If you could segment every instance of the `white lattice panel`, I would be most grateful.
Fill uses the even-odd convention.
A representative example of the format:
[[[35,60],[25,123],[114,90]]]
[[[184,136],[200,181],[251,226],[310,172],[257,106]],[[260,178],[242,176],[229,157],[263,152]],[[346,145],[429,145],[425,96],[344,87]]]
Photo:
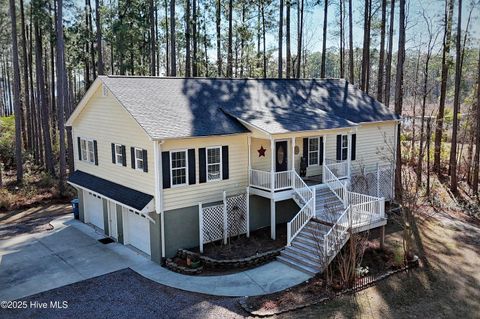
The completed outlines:
[[[246,194],[234,195],[236,196],[227,197],[227,210],[228,232],[228,236],[233,236],[245,233],[247,232],[247,211]]]
[[[224,235],[223,228],[224,228],[223,223],[223,205],[217,205],[213,206],[203,207],[203,242],[206,243],[218,240],[223,239],[223,233]]]
[[[384,165],[372,170],[367,171],[365,170],[361,173],[352,176],[350,185],[351,191],[372,196],[383,197],[387,200],[393,199],[392,181],[393,183],[393,168],[389,165]]]

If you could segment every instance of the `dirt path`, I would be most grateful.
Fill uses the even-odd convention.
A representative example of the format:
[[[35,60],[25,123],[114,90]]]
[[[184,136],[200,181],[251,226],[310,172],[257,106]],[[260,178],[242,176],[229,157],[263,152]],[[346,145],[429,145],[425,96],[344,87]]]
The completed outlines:
[[[374,287],[365,290],[353,296],[345,296],[327,304],[305,309],[294,313],[285,314],[280,317],[289,318],[434,318],[480,318],[480,228],[457,220],[436,216],[437,218],[419,219],[417,223],[419,238],[419,243],[422,248],[428,267],[392,277]],[[392,234],[386,236],[398,236],[398,234]],[[388,238],[391,243],[393,238]]]

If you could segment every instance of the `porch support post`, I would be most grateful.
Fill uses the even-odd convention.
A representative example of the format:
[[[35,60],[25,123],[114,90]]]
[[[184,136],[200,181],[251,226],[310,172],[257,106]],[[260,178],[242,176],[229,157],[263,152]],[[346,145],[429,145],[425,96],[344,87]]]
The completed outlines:
[[[248,182],[248,186],[252,185],[251,184],[251,150],[251,136],[248,136],[247,140],[248,148]]]
[[[275,187],[275,146],[275,142],[273,138],[271,138],[271,171],[270,169],[271,175],[271,194],[273,199],[273,195]]]
[[[326,152],[327,146],[327,135],[324,135],[323,138],[323,156],[322,173],[322,180],[325,185],[325,167],[327,159],[326,157],[327,151]]]
[[[274,240],[276,239],[276,216],[275,201],[272,197],[270,200],[270,205],[271,223],[271,239]]]
[[[292,137],[291,140],[291,147],[292,151],[291,162],[291,170],[294,171],[295,171],[295,137]]]
[[[383,249],[384,249],[385,239],[385,225],[380,228],[380,248]]]
[[[271,138],[271,192],[270,205],[271,233],[271,237],[274,241],[276,238],[276,221],[275,202],[274,198],[275,192],[274,194],[275,186],[275,166],[274,168],[275,162],[275,142],[273,138]]]
[[[349,132],[348,133],[348,143],[347,160],[347,172],[348,180],[350,183],[351,177],[351,154],[352,146],[351,148],[352,139],[352,135],[351,131]]]

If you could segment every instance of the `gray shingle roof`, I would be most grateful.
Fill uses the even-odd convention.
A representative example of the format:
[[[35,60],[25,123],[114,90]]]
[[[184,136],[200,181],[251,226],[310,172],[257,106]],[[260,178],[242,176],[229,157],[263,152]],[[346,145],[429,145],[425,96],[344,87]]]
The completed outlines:
[[[153,196],[121,185],[104,179],[78,170],[77,170],[69,176],[68,181],[82,187],[123,204],[140,211],[147,205],[148,205],[153,198]]]
[[[249,131],[235,119],[240,119],[271,134],[299,131],[328,129],[352,126],[362,122],[372,122],[398,119],[396,115],[376,100],[344,80],[336,79],[309,80],[283,79],[228,79],[138,77],[102,76],[101,79],[120,102],[153,139],[202,136],[242,133]]]

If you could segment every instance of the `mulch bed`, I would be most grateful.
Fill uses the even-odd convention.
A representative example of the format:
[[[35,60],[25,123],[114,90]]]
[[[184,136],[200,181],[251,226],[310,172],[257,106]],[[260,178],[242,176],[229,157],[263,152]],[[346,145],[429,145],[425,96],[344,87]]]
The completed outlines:
[[[359,279],[354,289],[335,290],[330,286],[326,284],[323,273],[301,284],[286,290],[269,295],[250,297],[241,301],[242,307],[253,315],[258,316],[268,316],[282,313],[324,302],[333,299],[339,294],[350,293],[366,288],[385,278],[397,272],[405,270],[395,259],[394,252],[388,249],[381,249],[376,241],[369,241],[362,260],[362,267],[368,267],[368,275],[364,278],[369,280]]]
[[[276,240],[272,240],[270,237],[270,228],[268,227],[250,232],[250,236],[248,239],[245,235],[241,235],[238,239],[236,236],[231,238],[230,244],[224,245],[220,242],[215,242],[204,245],[204,253],[201,255],[215,259],[236,259],[245,258],[269,251],[275,250],[284,247],[286,244],[286,224],[278,224],[276,228]],[[190,250],[199,253],[199,247]]]

